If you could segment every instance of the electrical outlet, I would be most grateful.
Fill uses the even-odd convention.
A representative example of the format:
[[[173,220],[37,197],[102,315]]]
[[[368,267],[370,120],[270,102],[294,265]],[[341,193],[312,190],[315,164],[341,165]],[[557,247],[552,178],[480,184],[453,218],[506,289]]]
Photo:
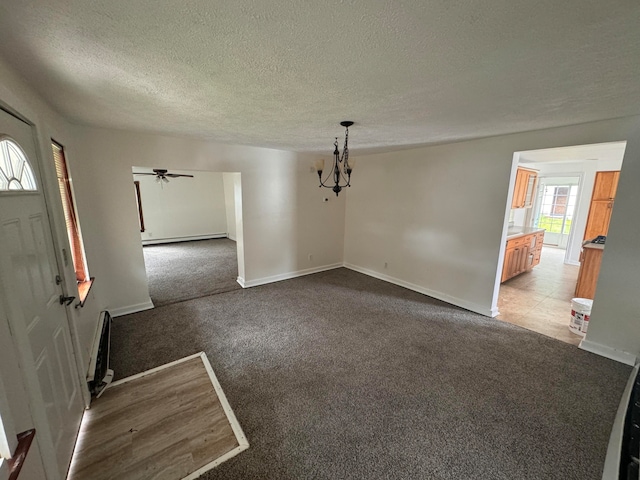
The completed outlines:
[[[384,262],[384,268],[387,269],[388,267],[388,262]]]
[[[308,256],[309,261],[312,261],[313,260],[313,256],[314,255],[310,254]]]

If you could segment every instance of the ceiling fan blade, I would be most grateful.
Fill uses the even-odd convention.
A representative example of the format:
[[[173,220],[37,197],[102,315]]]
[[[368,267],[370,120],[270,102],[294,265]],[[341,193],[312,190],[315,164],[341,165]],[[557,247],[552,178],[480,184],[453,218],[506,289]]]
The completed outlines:
[[[133,172],[134,175],[156,175],[155,173],[139,172]]]
[[[165,175],[172,178],[183,177],[188,177],[192,178],[194,177],[193,175],[181,174],[173,174],[169,173]]]

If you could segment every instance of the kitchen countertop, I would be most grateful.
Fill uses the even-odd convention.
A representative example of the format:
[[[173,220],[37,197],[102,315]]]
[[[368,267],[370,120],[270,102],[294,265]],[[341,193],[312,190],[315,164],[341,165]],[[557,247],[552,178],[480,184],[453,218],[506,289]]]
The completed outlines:
[[[507,240],[509,240],[534,233],[540,232],[544,232],[545,229],[533,227],[512,226],[508,228],[507,236]]]
[[[582,248],[587,248],[603,250],[605,246],[604,244],[599,244],[587,242],[585,242],[584,244],[583,242]]]

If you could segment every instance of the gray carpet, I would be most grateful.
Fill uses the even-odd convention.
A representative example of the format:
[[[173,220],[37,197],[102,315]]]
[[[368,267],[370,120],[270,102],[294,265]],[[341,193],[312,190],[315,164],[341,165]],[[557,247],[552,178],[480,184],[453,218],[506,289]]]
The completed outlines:
[[[196,299],[118,318],[114,321],[111,365],[118,379],[200,351],[205,351],[250,443],[249,449],[201,477],[205,479],[564,479],[599,479],[611,426],[630,368],[525,329],[465,311],[422,295],[345,269],[338,269],[288,281]]]
[[[226,238],[143,246],[143,250],[151,299],[156,307],[195,298],[233,290],[237,290],[241,288],[237,281],[238,274],[237,263],[236,242]]]

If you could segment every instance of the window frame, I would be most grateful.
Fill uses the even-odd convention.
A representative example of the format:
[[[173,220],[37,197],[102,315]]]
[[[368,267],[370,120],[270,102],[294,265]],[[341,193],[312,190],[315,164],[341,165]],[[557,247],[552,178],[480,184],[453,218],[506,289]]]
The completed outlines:
[[[76,278],[80,299],[80,303],[76,306],[83,306],[85,300],[93,283],[93,278],[89,276],[88,266],[78,218],[77,209],[72,186],[72,182],[69,172],[64,146],[52,138],[51,143],[58,187],[58,193],[61,200],[65,222],[65,226],[71,252],[71,258]]]

